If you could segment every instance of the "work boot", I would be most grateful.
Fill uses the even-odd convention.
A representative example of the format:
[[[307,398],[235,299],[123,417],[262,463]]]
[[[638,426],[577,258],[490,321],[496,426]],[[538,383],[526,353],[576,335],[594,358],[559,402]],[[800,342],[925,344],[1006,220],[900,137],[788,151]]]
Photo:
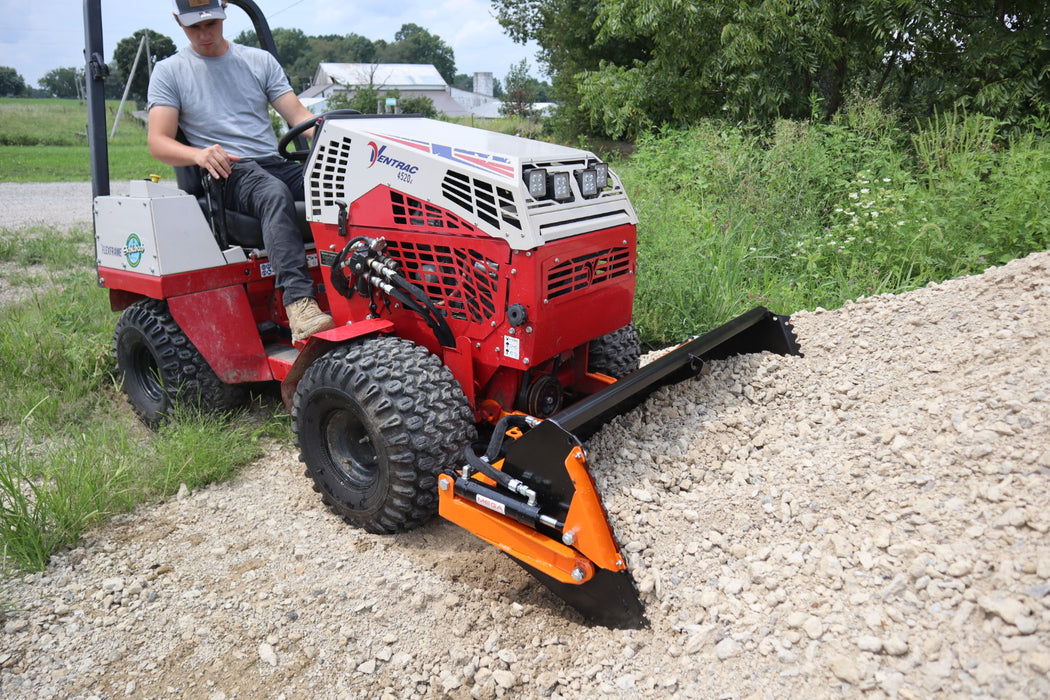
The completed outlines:
[[[285,307],[291,328],[293,341],[299,341],[319,332],[332,329],[337,326],[330,315],[324,313],[319,307],[315,299],[308,297],[304,297],[290,303]]]

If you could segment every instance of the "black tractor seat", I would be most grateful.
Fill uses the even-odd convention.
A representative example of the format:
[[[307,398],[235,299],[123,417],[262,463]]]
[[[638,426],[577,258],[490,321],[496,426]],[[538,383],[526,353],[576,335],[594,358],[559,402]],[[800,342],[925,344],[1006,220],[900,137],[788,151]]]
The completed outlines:
[[[216,181],[197,165],[174,167],[177,187],[182,190],[196,197],[221,247],[225,248],[232,244],[248,248],[261,249],[265,247],[259,220],[253,216],[232,210],[226,207],[222,196],[222,183]],[[304,201],[296,201],[296,216],[302,238],[305,243],[313,243],[313,238],[309,225],[306,219],[306,207]]]

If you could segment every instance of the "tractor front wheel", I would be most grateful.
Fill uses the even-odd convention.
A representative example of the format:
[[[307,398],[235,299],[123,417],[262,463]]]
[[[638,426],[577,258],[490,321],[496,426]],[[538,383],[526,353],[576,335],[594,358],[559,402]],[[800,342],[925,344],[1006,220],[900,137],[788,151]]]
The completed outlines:
[[[164,301],[146,299],[137,302],[124,310],[116,325],[112,350],[118,378],[133,410],[148,425],[155,428],[170,415],[176,406],[212,411],[228,411],[242,403],[245,395],[243,387],[227,384],[220,380],[197,349],[174,320]]]
[[[437,512],[437,475],[444,469],[459,465],[464,448],[476,438],[472,411],[457,381],[447,367],[426,349],[408,341],[391,337],[376,337],[329,351],[310,366],[298,384],[293,405],[293,424],[303,464],[326,505],[348,523],[372,533],[395,533],[419,527]]]

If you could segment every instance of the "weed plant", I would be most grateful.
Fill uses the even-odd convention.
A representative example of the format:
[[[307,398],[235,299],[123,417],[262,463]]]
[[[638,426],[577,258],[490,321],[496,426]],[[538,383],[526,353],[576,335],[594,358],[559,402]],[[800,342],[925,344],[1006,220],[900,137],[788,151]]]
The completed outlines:
[[[784,313],[819,307],[834,308],[850,299],[890,292],[895,293],[977,271],[1050,246],[1050,146],[1031,134],[1001,135],[995,122],[981,116],[941,115],[906,132],[894,118],[863,102],[828,124],[781,122],[768,134],[754,133],[740,126],[708,121],[686,129],[668,129],[642,137],[632,158],[616,165],[639,215],[639,266],[635,320],[645,344],[659,347],[709,329],[759,303]]]

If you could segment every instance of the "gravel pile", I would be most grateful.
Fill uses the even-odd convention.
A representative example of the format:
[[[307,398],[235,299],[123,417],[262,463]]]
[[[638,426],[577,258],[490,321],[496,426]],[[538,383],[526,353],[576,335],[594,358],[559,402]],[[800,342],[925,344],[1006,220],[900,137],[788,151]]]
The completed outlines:
[[[587,445],[592,466],[646,602],[651,628],[632,632],[590,628],[505,556],[443,520],[403,536],[379,537],[349,529],[321,506],[289,445],[278,445],[233,482],[207,488],[117,519],[54,560],[45,573],[10,583],[0,593],[19,606],[0,619],[0,692],[6,698],[241,697],[307,698],[682,697],[982,697],[1050,697],[1050,488],[1050,351],[1050,254],[1037,254],[976,276],[793,318],[806,357],[748,356],[712,364],[701,378],[659,391],[645,406],[612,422]]]

